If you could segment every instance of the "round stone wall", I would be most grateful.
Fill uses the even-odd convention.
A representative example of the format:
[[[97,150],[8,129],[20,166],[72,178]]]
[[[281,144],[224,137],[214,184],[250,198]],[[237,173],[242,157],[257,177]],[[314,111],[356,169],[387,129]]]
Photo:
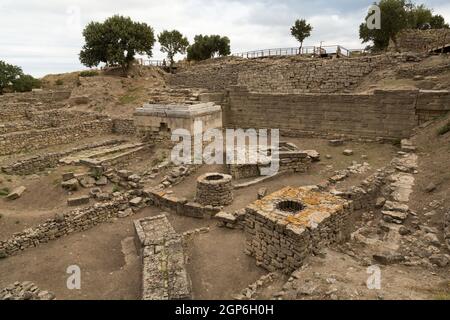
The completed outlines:
[[[218,173],[209,173],[199,177],[197,181],[197,190],[196,201],[202,205],[223,206],[230,205],[233,201],[233,192],[232,177],[229,175]]]

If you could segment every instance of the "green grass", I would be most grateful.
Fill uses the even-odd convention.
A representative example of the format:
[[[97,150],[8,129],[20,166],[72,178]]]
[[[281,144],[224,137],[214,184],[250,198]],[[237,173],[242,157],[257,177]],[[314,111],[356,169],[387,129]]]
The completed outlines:
[[[2,197],[6,196],[10,194],[10,189],[8,188],[4,188],[0,189],[0,197]]]
[[[127,93],[119,98],[119,102],[122,104],[127,104],[134,103],[137,99],[138,101],[139,96],[136,93],[142,88],[136,87],[134,88],[129,89]]]
[[[438,134],[442,136],[443,135],[448,134],[446,133],[450,132],[450,120],[449,122],[438,130]]]

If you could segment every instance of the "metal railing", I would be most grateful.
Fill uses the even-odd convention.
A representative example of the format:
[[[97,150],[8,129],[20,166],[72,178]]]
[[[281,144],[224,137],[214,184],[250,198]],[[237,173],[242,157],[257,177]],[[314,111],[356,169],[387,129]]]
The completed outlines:
[[[145,66],[150,66],[163,67],[167,66],[167,62],[166,64],[165,60],[152,60],[140,58],[138,59],[136,59],[139,64]]]
[[[268,57],[279,56],[311,55],[317,56],[324,55],[337,55],[345,57],[350,57],[353,51],[364,51],[362,50],[349,50],[342,46],[338,45],[331,45],[329,46],[306,46],[301,48],[278,48],[258,50],[232,54],[232,56],[244,58],[248,59]]]

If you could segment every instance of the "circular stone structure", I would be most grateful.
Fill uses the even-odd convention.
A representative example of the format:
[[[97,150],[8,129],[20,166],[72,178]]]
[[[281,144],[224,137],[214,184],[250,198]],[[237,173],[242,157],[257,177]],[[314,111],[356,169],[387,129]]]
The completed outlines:
[[[230,205],[233,201],[233,193],[232,176],[224,174],[218,173],[209,173],[203,175],[198,178],[197,183],[197,188],[196,201],[202,205],[223,206]]]

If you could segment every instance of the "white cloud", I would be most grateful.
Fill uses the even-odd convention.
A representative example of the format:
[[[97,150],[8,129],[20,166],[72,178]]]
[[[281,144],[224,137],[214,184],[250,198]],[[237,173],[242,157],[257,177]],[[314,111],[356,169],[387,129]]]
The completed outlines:
[[[206,0],[130,0],[126,1],[112,0],[74,0],[70,1],[52,0],[41,1],[17,0],[0,0],[0,27],[2,34],[0,41],[0,59],[22,66],[25,72],[38,76],[50,73],[57,73],[82,69],[78,59],[78,54],[83,44],[81,32],[83,27],[92,20],[100,21],[114,14],[122,14],[151,25],[157,33],[165,29],[177,29],[183,32],[191,41],[196,34],[218,34],[230,36],[233,53],[258,49],[284,47],[297,47],[297,43],[290,35],[289,29],[296,18],[306,18],[315,26],[311,37],[305,41],[305,45],[319,45],[321,40],[326,44],[339,44],[349,48],[363,47],[358,36],[358,27],[365,15],[365,11],[373,0],[341,0],[332,2],[325,0],[310,1],[288,0],[281,1],[269,0],[248,1]],[[450,21],[450,5],[447,0],[422,1]],[[164,55],[156,44],[153,59],[163,59]]]

